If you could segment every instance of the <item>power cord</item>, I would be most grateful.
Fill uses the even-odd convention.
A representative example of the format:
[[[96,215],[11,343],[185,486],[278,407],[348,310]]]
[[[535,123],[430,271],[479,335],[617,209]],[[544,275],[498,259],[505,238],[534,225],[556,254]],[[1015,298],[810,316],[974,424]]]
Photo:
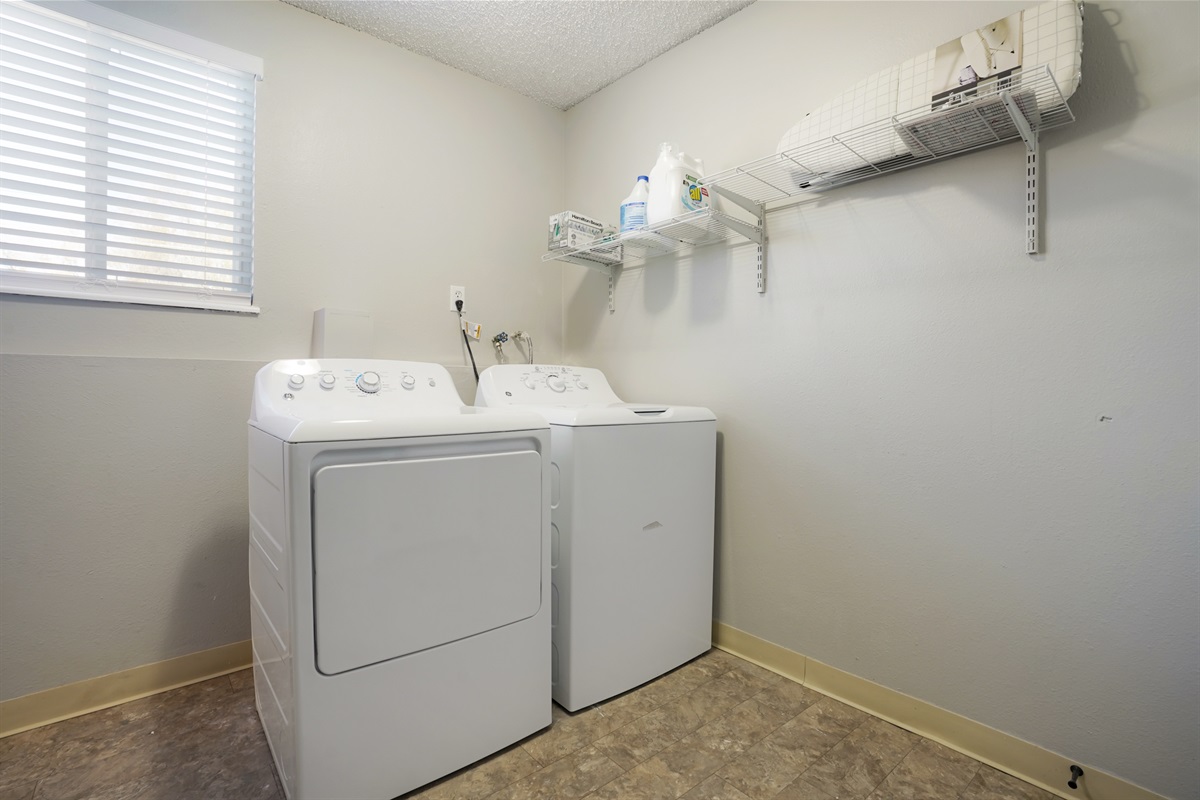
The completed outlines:
[[[478,385],[479,379],[479,375],[468,335],[463,324],[463,300],[455,300],[455,303],[460,323],[460,329],[470,358],[475,379]]]

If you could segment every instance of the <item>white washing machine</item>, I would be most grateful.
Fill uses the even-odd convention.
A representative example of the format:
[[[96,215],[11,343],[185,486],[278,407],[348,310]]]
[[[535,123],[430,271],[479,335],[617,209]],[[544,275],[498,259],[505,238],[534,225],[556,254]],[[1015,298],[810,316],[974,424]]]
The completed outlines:
[[[543,417],[529,413],[494,413],[463,405],[446,370],[440,365],[398,361],[333,359],[273,362],[257,373],[249,433],[250,578],[256,702],[286,794],[293,800],[387,800],[445,775],[550,725],[549,431]]]
[[[716,427],[714,414],[705,408],[625,404],[614,394],[601,370],[545,365],[500,365],[487,368],[480,378],[475,405],[492,408],[526,408],[538,411],[551,425],[551,555],[553,594],[552,655],[553,699],[572,712],[642,684],[707,651],[711,645],[713,576]]]

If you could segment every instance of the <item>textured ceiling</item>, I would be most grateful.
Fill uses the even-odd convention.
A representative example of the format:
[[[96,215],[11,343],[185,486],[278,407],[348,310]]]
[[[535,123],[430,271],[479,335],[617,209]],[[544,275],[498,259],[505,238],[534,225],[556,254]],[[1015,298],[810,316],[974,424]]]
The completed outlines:
[[[754,0],[283,0],[293,5],[513,90],[563,111],[643,64],[750,4]]]

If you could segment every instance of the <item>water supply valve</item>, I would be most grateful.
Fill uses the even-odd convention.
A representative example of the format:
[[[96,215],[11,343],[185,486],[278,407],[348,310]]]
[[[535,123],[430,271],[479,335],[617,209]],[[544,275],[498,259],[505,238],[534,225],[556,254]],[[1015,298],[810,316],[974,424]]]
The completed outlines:
[[[509,336],[506,332],[502,331],[492,337],[492,343],[498,354],[502,356],[503,354],[503,344],[509,341]]]

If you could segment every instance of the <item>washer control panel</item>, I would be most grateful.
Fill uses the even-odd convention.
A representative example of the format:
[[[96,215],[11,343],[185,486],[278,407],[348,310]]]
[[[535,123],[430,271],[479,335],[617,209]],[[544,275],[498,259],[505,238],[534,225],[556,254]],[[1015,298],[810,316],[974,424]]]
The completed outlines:
[[[602,372],[598,369],[560,365],[529,365],[507,364],[490,367],[481,375],[476,404],[486,406],[523,405],[603,406],[622,402],[612,390]]]
[[[387,414],[389,409],[403,410],[463,405],[448,372],[439,364],[371,359],[306,359],[273,362],[262,370],[256,382],[257,401],[275,407],[289,415],[323,419],[356,418],[369,406],[371,415]]]

